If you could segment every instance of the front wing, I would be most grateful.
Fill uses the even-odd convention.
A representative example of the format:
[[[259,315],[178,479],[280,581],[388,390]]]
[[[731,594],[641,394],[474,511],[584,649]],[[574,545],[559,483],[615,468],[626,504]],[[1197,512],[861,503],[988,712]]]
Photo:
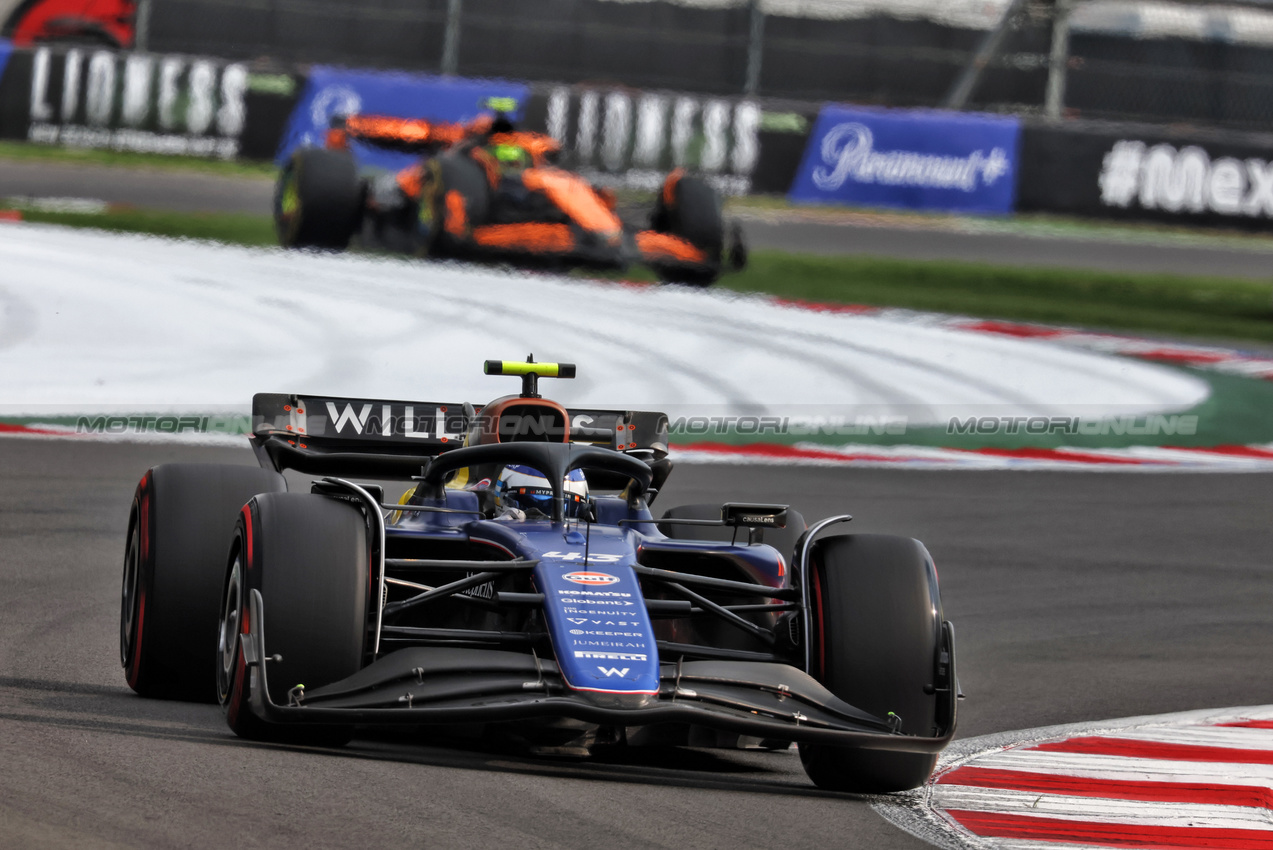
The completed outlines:
[[[264,656],[265,602],[255,589],[250,598],[250,631],[241,647],[250,672],[250,701],[254,713],[267,722],[285,724],[413,725],[493,722],[558,717],[605,725],[636,726],[670,723],[692,724],[762,738],[904,752],[937,753],[953,739],[956,709],[953,688],[940,695],[948,703],[938,715],[949,719],[947,728],[932,738],[893,733],[889,723],[843,702],[806,673],[783,663],[734,661],[702,661],[661,664],[659,694],[642,698],[585,696],[565,686],[554,660],[500,650],[457,648],[410,648],[396,651],[343,680],[314,690],[292,689],[287,706],[276,704],[268,694],[269,664],[287,660]],[[953,630],[946,624],[946,638],[953,668]]]

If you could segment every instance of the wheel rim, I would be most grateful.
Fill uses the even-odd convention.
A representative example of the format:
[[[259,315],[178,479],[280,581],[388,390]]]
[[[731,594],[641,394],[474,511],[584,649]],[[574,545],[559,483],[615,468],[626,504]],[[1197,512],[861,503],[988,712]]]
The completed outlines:
[[[241,616],[241,558],[237,553],[231,567],[221,611],[218,645],[218,692],[220,701],[223,705],[229,698],[238,657]]]
[[[121,594],[120,641],[120,651],[121,665],[127,667],[133,651],[133,646],[136,635],[136,623],[139,603],[140,547],[138,522],[132,526],[125,558]]]

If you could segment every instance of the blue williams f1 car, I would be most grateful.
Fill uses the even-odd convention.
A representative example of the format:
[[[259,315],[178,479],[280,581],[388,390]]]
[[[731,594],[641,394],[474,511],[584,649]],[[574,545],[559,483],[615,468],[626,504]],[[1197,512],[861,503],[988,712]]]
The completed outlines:
[[[257,394],[250,440],[261,466],[170,464],[148,470],[137,488],[129,523],[122,596],[121,659],[129,685],[143,696],[219,700],[232,731],[249,739],[334,744],[349,742],[355,726],[451,724],[500,730],[534,749],[576,752],[603,745],[746,743],[782,748],[797,741],[806,771],[819,787],[858,792],[890,792],[922,785],[955,731],[957,687],[953,627],[943,618],[933,561],[918,540],[877,535],[828,535],[849,516],[834,516],[809,526],[788,506],[744,503],[680,506],[656,518],[649,509],[670,473],[667,416],[652,412],[566,408],[538,395],[540,378],[574,376],[571,364],[487,361],[486,373],[521,376],[523,392],[483,405]],[[380,482],[397,478],[409,486],[399,502],[387,504]],[[306,492],[289,491],[283,470],[314,477]]]

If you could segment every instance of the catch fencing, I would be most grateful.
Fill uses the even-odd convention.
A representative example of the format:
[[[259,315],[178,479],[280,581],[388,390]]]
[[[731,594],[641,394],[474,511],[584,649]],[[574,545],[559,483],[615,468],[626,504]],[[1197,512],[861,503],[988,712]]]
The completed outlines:
[[[147,50],[220,56],[258,63],[316,63],[543,82],[604,84],[803,101],[841,101],[889,107],[955,107],[998,113],[1179,123],[1273,132],[1273,7],[1265,0],[1237,0],[1224,4],[1138,0],[731,0],[542,0],[373,0],[142,0],[146,24],[138,29],[138,46]]]
[[[600,184],[655,191],[669,170],[682,167],[703,175],[724,194],[787,194],[794,202],[981,213],[1050,212],[1087,217],[1150,219],[1266,229],[1273,220],[1273,134],[1212,128],[921,109],[888,109],[593,83],[550,83],[266,63],[239,59],[79,47],[14,49],[0,39],[0,137],[41,143],[227,158],[284,159],[297,145],[317,143],[333,115],[368,112],[460,122],[476,116],[491,95],[514,99],[522,126],[554,135],[567,151],[567,163]]]

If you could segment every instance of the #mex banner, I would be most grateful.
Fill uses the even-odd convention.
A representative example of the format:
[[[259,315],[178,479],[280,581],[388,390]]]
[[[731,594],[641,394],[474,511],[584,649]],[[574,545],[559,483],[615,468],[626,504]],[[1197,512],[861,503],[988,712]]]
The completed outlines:
[[[937,111],[873,109],[827,106],[820,113],[788,197],[794,202],[1006,214],[1013,208],[1021,123],[1015,118]]]
[[[296,148],[307,145],[321,146],[333,115],[372,114],[450,122],[466,122],[488,111],[484,104],[489,98],[513,98],[520,106],[511,116],[516,121],[530,89],[524,84],[497,80],[476,80],[382,71],[353,71],[317,65],[311,69],[306,88],[294,110],[275,159],[281,166]],[[361,164],[393,169],[404,167],[416,158],[411,155],[378,149],[359,144],[354,152]]]

